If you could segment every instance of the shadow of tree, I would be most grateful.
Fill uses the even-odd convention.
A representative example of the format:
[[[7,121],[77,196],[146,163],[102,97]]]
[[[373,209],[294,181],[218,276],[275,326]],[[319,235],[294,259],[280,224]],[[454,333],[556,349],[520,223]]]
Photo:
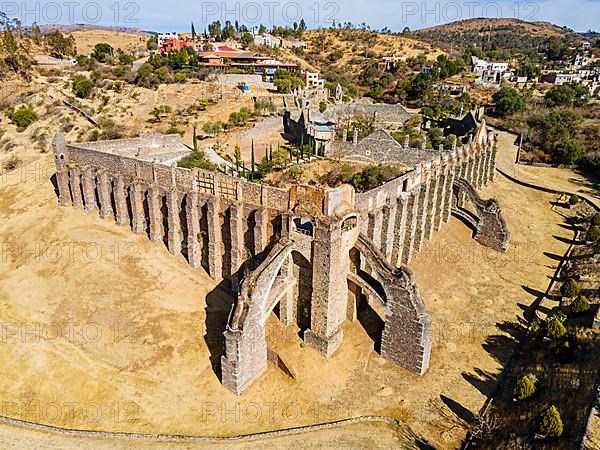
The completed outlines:
[[[493,374],[478,368],[476,368],[474,374],[465,372],[461,374],[463,378],[473,386],[480,392],[487,397],[491,396],[495,388],[499,374]]]
[[[452,399],[444,395],[440,395],[440,398],[445,405],[467,426],[473,424],[475,419],[475,415],[468,409],[463,406],[459,403]]]

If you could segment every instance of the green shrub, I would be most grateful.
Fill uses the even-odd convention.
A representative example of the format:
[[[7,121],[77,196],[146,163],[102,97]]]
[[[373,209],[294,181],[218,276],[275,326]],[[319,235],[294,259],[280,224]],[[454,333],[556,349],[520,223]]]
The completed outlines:
[[[563,425],[561,417],[559,412],[553,404],[541,414],[538,429],[539,433],[545,436],[550,437],[560,437],[563,432]]]
[[[9,119],[16,125],[21,128],[25,128],[38,119],[38,116],[31,105],[23,105],[9,115]]]
[[[591,242],[596,242],[600,240],[600,226],[594,226],[589,230],[587,239]]]
[[[538,380],[536,376],[530,373],[518,379],[515,387],[513,391],[514,397],[518,400],[523,400],[532,396],[536,391],[536,384]]]
[[[579,203],[580,200],[578,196],[574,194],[574,195],[571,196],[569,200],[569,204],[573,206]]]
[[[165,130],[165,134],[169,135],[178,134],[183,137],[185,132],[177,127],[173,125],[171,126]]]
[[[583,313],[589,311],[590,307],[590,304],[586,296],[582,295],[581,295],[577,297],[577,298],[571,305],[571,311],[576,314]]]
[[[600,226],[600,214],[597,214],[593,217],[592,222],[592,226]]]
[[[574,279],[570,278],[562,285],[561,290],[562,295],[569,298],[574,298],[578,296],[580,292],[580,289],[577,282]]]
[[[6,159],[1,167],[5,170],[3,171],[9,172],[15,170],[22,162],[22,161],[18,156],[14,155],[13,155]]]
[[[87,98],[91,95],[94,85],[94,83],[84,75],[77,75],[73,80],[73,91],[76,96],[80,98]]]
[[[547,323],[546,327],[547,331],[547,336],[551,338],[556,339],[563,337],[567,331],[565,327],[560,320],[559,321],[556,317],[552,317]]]
[[[193,151],[189,154],[182,158],[177,164],[180,167],[191,169],[192,168],[198,168],[206,170],[217,171],[217,166],[206,159],[204,151],[199,150],[197,151]]]

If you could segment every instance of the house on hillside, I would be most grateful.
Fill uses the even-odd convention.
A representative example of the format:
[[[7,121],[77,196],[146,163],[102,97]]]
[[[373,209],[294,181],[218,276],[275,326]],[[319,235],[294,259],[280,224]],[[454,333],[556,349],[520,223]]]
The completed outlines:
[[[186,47],[196,51],[196,47],[194,42],[190,41],[185,41],[178,39],[171,39],[164,41],[159,50],[161,54],[167,54],[174,51],[179,51]]]

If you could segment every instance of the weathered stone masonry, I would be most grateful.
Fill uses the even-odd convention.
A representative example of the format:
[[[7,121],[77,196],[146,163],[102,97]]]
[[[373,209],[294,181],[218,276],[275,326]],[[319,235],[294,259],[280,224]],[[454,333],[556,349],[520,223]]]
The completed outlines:
[[[53,141],[60,204],[94,211],[158,242],[162,241],[172,254],[186,258],[192,268],[203,267],[212,278],[230,280],[237,299],[224,334],[225,349],[221,364],[223,384],[239,394],[267,369],[266,320],[274,309],[285,325],[296,324],[303,333],[304,341],[326,357],[331,357],[343,342],[342,323],[346,320],[357,320],[357,304],[364,301],[384,312],[380,354],[393,363],[421,374],[427,370],[431,345],[431,322],[411,271],[404,267],[451,215],[467,211],[464,202],[470,201],[478,214],[469,213],[479,242],[505,251],[509,235],[496,202],[485,203],[474,190],[489,183],[495,171],[495,138],[482,127],[468,145],[447,151],[416,165],[412,171],[372,191],[356,194],[351,186],[345,185],[335,189],[324,189],[295,185],[285,189],[263,186],[219,173],[179,168],[130,155],[130,146],[144,146],[144,139],[70,145],[58,134]],[[162,138],[153,136],[153,145]]]

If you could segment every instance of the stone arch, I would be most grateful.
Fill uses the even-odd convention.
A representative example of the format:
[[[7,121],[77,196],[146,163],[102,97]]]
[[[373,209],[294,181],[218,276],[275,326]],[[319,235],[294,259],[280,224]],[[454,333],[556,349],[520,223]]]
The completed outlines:
[[[453,187],[454,202],[452,208],[452,214],[470,226],[474,231],[474,239],[481,244],[499,251],[505,252],[508,248],[510,237],[510,233],[499,204],[497,200],[493,198],[485,200],[480,197],[472,184],[462,177],[461,179],[455,180]],[[468,200],[475,210],[475,214],[463,206],[465,200]]]
[[[372,285],[364,274],[358,273],[353,281],[361,284],[363,288],[371,289],[371,293],[382,306],[385,313],[385,321],[381,344],[381,356],[395,364],[421,374],[427,370],[429,362],[429,356],[431,348],[431,319],[427,312],[411,270],[404,267],[396,268],[390,265],[381,253],[368,238],[360,234],[354,246],[368,265],[371,271],[371,277],[379,282],[383,291]]]
[[[268,317],[282,297],[292,285],[293,280],[289,273],[283,270],[284,264],[288,262],[294,248],[294,242],[283,240],[275,245],[263,263],[243,281],[239,295],[225,332],[225,354],[222,358],[222,383],[238,395],[267,369],[267,345],[265,331],[265,324]]]

